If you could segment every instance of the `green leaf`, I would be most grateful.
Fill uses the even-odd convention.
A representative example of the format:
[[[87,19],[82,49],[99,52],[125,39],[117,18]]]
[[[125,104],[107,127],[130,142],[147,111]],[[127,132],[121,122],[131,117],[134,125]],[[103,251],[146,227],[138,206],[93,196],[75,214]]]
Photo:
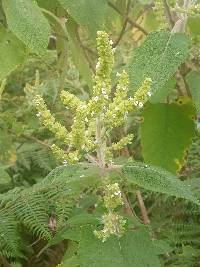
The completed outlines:
[[[45,9],[50,11],[55,14],[58,14],[56,13],[61,7],[58,1],[56,0],[51,1],[43,0],[36,0],[39,6]]]
[[[72,58],[73,62],[78,70],[80,74],[91,89],[92,86],[92,72],[89,65],[87,60],[86,59],[85,55],[81,46],[80,41],[78,38],[77,31],[77,24],[71,19],[70,19],[67,24],[67,29],[69,37],[69,44]]]
[[[194,35],[198,35],[196,36],[200,35],[200,26],[199,28],[200,22],[200,15],[196,15],[196,16],[189,17],[188,20],[188,25],[190,32]]]
[[[5,167],[0,165],[0,185],[4,185],[8,184],[12,181],[11,178],[8,173],[4,170],[5,168]]]
[[[186,81],[188,85],[192,96],[193,102],[194,102],[198,113],[200,113],[200,73],[196,71],[190,71],[186,77]]]
[[[0,68],[0,80],[4,79],[7,76],[18,66],[23,63],[26,57],[27,53],[25,47],[21,41],[17,39],[14,35],[7,30],[1,25],[0,26],[0,63],[1,61]]]
[[[149,237],[149,233],[145,230],[131,231],[125,233],[124,236],[119,239],[115,237],[110,237],[105,243],[95,237],[91,228],[84,227],[82,230],[82,235],[81,239],[78,253],[78,257],[80,261],[81,267],[98,267],[102,266],[111,267],[131,267],[135,266],[140,267],[147,267],[152,266],[156,267],[161,266],[158,258],[156,255],[156,250]]]
[[[195,125],[192,117],[194,114],[194,109],[190,102],[183,104],[178,104],[174,103],[170,104],[149,104],[144,110],[142,115],[144,119],[141,128],[141,136],[142,152],[145,162],[158,166],[162,167],[167,170],[176,173],[184,165],[185,161],[185,155],[186,151],[190,145],[194,136],[195,132]],[[181,99],[180,98],[179,103],[189,100]]]
[[[94,225],[98,225],[100,222],[100,218],[99,218],[96,216],[92,214],[89,214],[85,212],[83,212],[79,214],[74,216],[67,221],[67,224],[74,227],[75,226],[85,225],[87,224]]]
[[[157,167],[143,163],[139,162],[133,162],[123,167],[123,172],[124,174],[130,182],[141,187],[154,192],[163,193],[180,198],[182,198],[188,200],[197,204],[198,205],[200,205],[200,203],[196,197],[195,197],[190,189],[190,187],[186,185],[182,182],[175,176],[169,172],[159,167]]]
[[[22,0],[18,1],[14,0],[2,0],[3,6],[6,16],[8,27],[31,51],[37,54],[44,54],[46,50],[49,41],[50,31],[50,26],[48,22],[40,10],[40,9],[34,1],[28,0]]]
[[[166,83],[162,88],[162,90],[159,90],[151,97],[150,102],[153,103],[162,103],[166,102],[166,99],[167,97],[174,88],[175,88],[176,82],[175,76],[172,76]]]
[[[161,32],[154,32],[149,34],[144,42],[140,47],[135,50],[132,58],[129,65],[130,84],[132,92],[137,90],[137,88],[143,83],[144,79],[148,77],[152,79],[153,83],[152,89],[153,95],[158,91],[165,91],[165,85],[175,72],[180,64],[187,58],[188,52],[189,39],[185,34],[179,33],[173,33],[165,32],[159,31]]]
[[[80,266],[79,263],[77,256],[72,256],[71,258],[64,260],[63,261],[60,265],[57,266],[59,267],[75,267]]]
[[[63,7],[69,14],[79,25],[84,27],[89,33],[92,37],[96,38],[96,32],[103,29],[106,16],[107,10],[108,5],[106,0],[72,0],[74,1],[68,0],[59,0],[60,3]]]

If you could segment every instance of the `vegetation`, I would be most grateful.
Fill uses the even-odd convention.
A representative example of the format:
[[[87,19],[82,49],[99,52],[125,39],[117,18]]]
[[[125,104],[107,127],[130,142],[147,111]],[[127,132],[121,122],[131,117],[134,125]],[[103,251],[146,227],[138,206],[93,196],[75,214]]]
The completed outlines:
[[[0,85],[0,266],[5,267],[130,267],[157,267],[165,266],[196,267],[200,266],[200,133],[199,119],[200,103],[200,26],[200,2],[188,0],[181,1],[121,0],[19,0],[0,0],[0,7]]]

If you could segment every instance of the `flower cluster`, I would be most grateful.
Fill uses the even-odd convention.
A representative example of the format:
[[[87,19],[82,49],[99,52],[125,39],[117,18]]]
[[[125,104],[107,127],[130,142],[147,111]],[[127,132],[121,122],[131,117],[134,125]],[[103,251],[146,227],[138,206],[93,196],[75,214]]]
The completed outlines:
[[[122,216],[117,214],[115,210],[118,206],[123,205],[123,202],[120,189],[118,183],[113,183],[115,184],[110,184],[106,185],[104,193],[104,204],[108,211],[108,213],[103,215],[102,220],[103,225],[103,229],[99,231],[95,230],[94,233],[100,240],[101,238],[103,242],[107,240],[111,235],[115,235],[119,237],[123,235],[125,228],[126,220],[124,220]]]
[[[91,100],[89,100],[88,104],[88,108],[92,117],[97,116],[104,110],[105,112],[105,109],[108,104],[110,99],[111,89],[111,74],[114,62],[114,50],[112,47],[112,41],[109,41],[109,37],[107,33],[100,31],[98,32],[97,33],[97,45],[98,57],[98,61],[96,65],[96,74],[94,79],[93,94]]]
[[[100,239],[104,242],[112,235],[117,235],[115,236],[121,237],[123,234],[125,230],[124,225],[125,227],[126,222],[123,218],[123,217],[114,212],[110,212],[110,213],[103,215],[102,220],[103,225],[104,223],[104,228],[100,231],[95,230],[94,232],[95,236]]]
[[[105,173],[106,166],[112,163],[112,151],[120,150],[126,145],[131,143],[133,138],[132,134],[127,135],[117,142],[109,145],[108,139],[110,139],[110,132],[116,127],[123,125],[127,118],[128,113],[142,107],[148,100],[151,95],[150,87],[151,89],[152,82],[150,78],[146,78],[140,87],[132,97],[128,96],[129,77],[125,70],[117,74],[118,81],[115,92],[111,94],[111,74],[114,62],[114,50],[112,47],[112,41],[110,41],[107,33],[103,32],[97,32],[97,41],[98,61],[96,67],[96,74],[94,78],[93,95],[88,101],[83,101],[74,95],[64,90],[61,91],[61,100],[67,109],[74,113],[74,119],[69,132],[65,127],[58,123],[48,109],[43,99],[40,95],[36,95],[34,99],[34,103],[38,112],[37,115],[44,126],[54,133],[56,139],[63,142],[65,149],[54,144],[50,147],[57,159],[61,160],[65,164],[73,164],[81,160],[83,156],[99,167],[103,183],[105,184],[103,202],[108,212],[102,216],[103,229],[93,233],[104,242],[111,234],[119,237],[124,233],[126,221],[116,211],[119,206],[123,205],[122,195],[118,183],[111,184],[106,180]],[[35,86],[39,86],[39,82],[36,82]]]
[[[194,16],[198,14],[200,14],[200,4],[195,4],[197,5],[193,5],[187,8],[185,8],[177,7],[176,10],[177,11],[181,13],[184,13],[190,16]]]
[[[78,161],[83,157],[92,158],[101,166],[105,166],[106,163],[109,163],[112,156],[112,151],[120,150],[132,141],[133,135],[128,135],[109,147],[107,147],[107,138],[109,138],[110,132],[113,128],[120,126],[126,121],[129,112],[142,107],[151,95],[150,89],[151,85],[151,79],[147,78],[132,98],[128,96],[129,77],[125,70],[117,74],[118,80],[115,93],[111,96],[111,74],[114,62],[114,49],[107,33],[100,31],[97,34],[97,41],[98,61],[96,67],[96,74],[94,78],[93,95],[88,101],[83,101],[76,96],[63,89],[60,95],[61,100],[67,109],[70,109],[74,114],[74,118],[70,132],[56,120],[48,109],[43,99],[40,95],[36,95],[34,99],[34,103],[38,112],[37,115],[42,124],[54,133],[56,139],[63,142],[67,151],[66,151],[54,144],[52,150],[56,157],[63,162],[74,163]],[[39,87],[39,81],[34,85]]]
[[[53,133],[54,133],[56,138],[61,141],[65,143],[68,143],[68,137],[67,139],[68,133],[68,132],[66,128],[56,121],[56,120],[49,110],[48,110],[46,105],[43,99],[40,95],[36,95],[34,99],[34,103],[38,112],[37,114],[36,114],[42,124],[46,127]]]
[[[147,102],[149,97],[151,97],[152,94],[150,90],[152,83],[152,82],[151,78],[146,78],[139,89],[136,92],[132,100],[134,106],[140,108],[142,108],[146,102]]]
[[[134,136],[133,134],[128,134],[128,135],[122,138],[119,142],[115,143],[113,143],[110,149],[114,151],[120,150],[124,147],[129,144],[131,144],[132,141]]]
[[[75,163],[79,160],[80,156],[78,151],[77,150],[67,153],[56,145],[54,143],[51,147],[53,153],[56,157],[58,160],[62,161],[64,165],[69,163],[71,164]]]
[[[109,125],[110,130],[111,129],[115,127],[119,126],[123,123],[126,118],[127,113],[133,109],[132,100],[127,98],[127,97],[129,81],[128,75],[124,70],[121,74],[117,73],[117,75],[119,78],[115,94],[113,100],[109,105],[106,112],[105,111],[104,120],[105,124]]]
[[[123,204],[121,193],[118,183],[113,183],[115,184],[110,184],[106,185],[104,193],[104,201],[105,207],[109,210],[111,210],[117,208],[118,206]]]
[[[61,100],[68,110],[68,108],[69,108],[73,110],[76,110],[79,106],[83,105],[82,101],[77,97],[73,94],[72,94],[67,91],[62,90],[60,96]]]

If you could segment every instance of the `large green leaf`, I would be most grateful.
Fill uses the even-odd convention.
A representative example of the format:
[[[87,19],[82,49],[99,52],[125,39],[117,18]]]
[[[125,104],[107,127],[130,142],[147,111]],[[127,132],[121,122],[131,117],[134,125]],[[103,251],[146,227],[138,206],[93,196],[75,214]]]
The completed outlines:
[[[78,24],[86,28],[86,29],[90,34],[93,38],[94,37],[96,36],[96,32],[103,29],[108,5],[107,4],[107,0],[72,0],[74,1],[68,0],[59,0],[60,3],[63,7],[73,18]]]
[[[187,36],[181,33],[172,33],[165,32],[159,31],[161,32],[154,32],[149,34],[144,42],[140,47],[135,50],[129,66],[129,71],[131,86],[131,90],[136,91],[139,86],[141,85],[145,78],[150,77],[153,82],[152,90],[153,94],[152,99],[159,91],[167,89],[165,85],[175,72],[180,64],[186,59],[188,52],[188,48],[189,42]]]
[[[124,236],[119,239],[115,237],[110,237],[107,241],[103,242],[95,237],[91,228],[92,227],[84,227],[82,231],[82,235],[79,248],[78,255],[80,262],[81,267],[98,267],[102,266],[111,267],[131,267],[135,266],[140,267],[147,267],[152,266],[156,267],[161,266],[158,258],[156,255],[156,251],[154,246],[152,242],[149,237],[148,231],[144,230],[132,231],[126,232]]]
[[[131,162],[131,163],[123,167],[123,172],[130,182],[143,188],[156,192],[163,193],[180,198],[185,198],[183,199],[189,200],[199,205],[200,205],[200,203],[197,199],[193,194],[189,186],[186,185],[182,182],[175,176],[169,172],[159,167],[157,167],[143,163],[139,162]]]
[[[191,119],[194,114],[194,109],[190,102],[187,103],[183,104],[171,103],[173,104],[150,104],[145,108],[143,112],[143,116],[144,120],[141,126],[141,136],[142,152],[145,162],[158,166],[160,166],[171,172],[176,173],[183,166],[185,157],[185,153],[191,143],[194,136],[195,128],[194,121]],[[186,101],[188,101],[184,99],[180,99],[179,103]]]
[[[153,103],[165,103],[167,98],[167,97],[175,87],[176,83],[176,81],[175,76],[172,76],[165,84],[162,88],[162,90],[159,90],[151,97],[150,102]]]
[[[8,27],[31,51],[38,54],[42,54],[46,51],[49,40],[50,32],[50,26],[48,22],[40,10],[40,9],[34,1],[30,0],[18,0],[20,1],[12,0],[2,0],[3,6],[6,16]]]
[[[199,28],[200,22],[200,14],[197,14],[199,15],[189,17],[188,20],[188,26],[190,31],[193,35],[200,36],[200,26]]]
[[[27,55],[25,47],[21,41],[16,38],[12,33],[8,32],[4,27],[0,25],[0,63],[1,61],[0,68],[0,80],[4,79],[7,76],[19,65],[23,63]]]
[[[200,112],[200,72],[195,71],[192,71],[186,76],[186,80],[190,90],[192,97],[193,100],[195,104],[196,108],[199,114]]]

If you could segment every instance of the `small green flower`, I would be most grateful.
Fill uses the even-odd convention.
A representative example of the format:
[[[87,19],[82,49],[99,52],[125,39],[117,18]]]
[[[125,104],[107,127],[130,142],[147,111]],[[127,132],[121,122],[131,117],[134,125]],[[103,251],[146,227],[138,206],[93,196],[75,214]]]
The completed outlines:
[[[142,108],[147,101],[148,101],[149,97],[151,97],[152,94],[150,89],[151,89],[152,82],[151,78],[146,78],[139,89],[138,89],[134,95],[133,99],[131,99],[134,106],[140,108]]]
[[[43,99],[40,95],[36,95],[34,99],[34,103],[38,112],[37,114],[36,114],[42,124],[46,127],[53,133],[54,133],[56,138],[64,143],[68,143],[68,132],[66,128],[56,121],[52,114],[51,114],[50,110],[48,110],[46,105]]]
[[[115,184],[110,184],[106,185],[104,193],[104,203],[105,207],[109,210],[110,209],[114,209],[121,205],[123,205],[122,197],[121,195],[121,191],[119,187],[118,183],[113,183]]]
[[[102,230],[99,231],[95,230],[94,232],[95,236],[100,239],[104,242],[112,235],[114,235],[118,237],[120,237],[124,234],[125,228],[126,220],[123,219],[123,217],[114,212],[109,212],[108,214],[104,214],[102,218],[102,222],[104,226]]]
[[[122,138],[119,142],[115,143],[114,142],[110,148],[112,150],[116,151],[121,149],[126,146],[126,145],[131,144],[132,141],[134,136],[133,134],[130,134]]]

